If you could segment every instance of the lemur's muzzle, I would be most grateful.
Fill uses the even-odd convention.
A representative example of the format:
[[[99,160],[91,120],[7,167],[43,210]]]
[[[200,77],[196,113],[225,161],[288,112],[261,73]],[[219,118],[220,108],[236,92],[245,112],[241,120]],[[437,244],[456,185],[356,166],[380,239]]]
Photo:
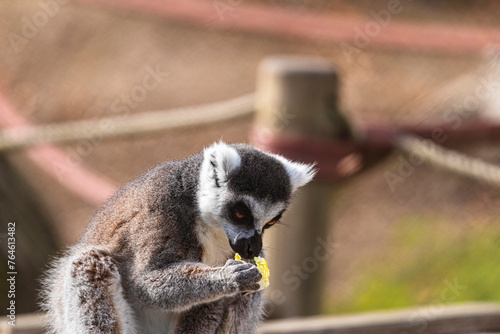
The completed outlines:
[[[247,237],[238,238],[234,244],[230,242],[230,244],[233,250],[241,255],[241,257],[248,259],[252,259],[257,256],[259,256],[262,250],[262,236],[256,233],[253,236]]]

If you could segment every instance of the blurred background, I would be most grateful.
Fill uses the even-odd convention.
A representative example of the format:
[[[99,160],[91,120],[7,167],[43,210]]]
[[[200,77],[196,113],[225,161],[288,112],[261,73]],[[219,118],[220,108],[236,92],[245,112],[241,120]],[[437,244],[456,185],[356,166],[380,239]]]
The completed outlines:
[[[187,12],[176,11],[175,4],[164,7],[168,14],[139,6],[132,8],[119,1],[94,1],[18,0],[0,2],[0,92],[17,113],[36,125],[129,114],[216,102],[254,92],[258,64],[269,55],[292,54],[322,57],[336,64],[340,77],[340,107],[355,124],[371,121],[418,124],[450,120],[449,110],[469,110],[466,100],[489,74],[500,33],[500,4],[496,1],[400,0],[389,18],[384,16],[395,1],[295,0],[188,1],[194,7]],[[401,182],[391,183],[387,178],[388,172],[400,175],[404,157],[395,153],[370,170],[332,186],[337,189],[328,226],[336,250],[327,260],[326,283],[321,309],[326,314],[388,309],[437,303],[446,304],[464,301],[500,301],[498,278],[500,274],[500,196],[496,188],[438,170],[423,163],[407,172]],[[17,221],[18,313],[34,312],[38,277],[51,256],[76,241],[97,207],[68,190],[56,179],[48,175],[30,159],[26,150],[14,150],[0,154],[2,268],[6,267],[6,228],[9,221]],[[118,187],[163,161],[182,159],[221,139],[227,142],[247,142],[254,118],[249,116],[213,125],[110,140],[94,140],[83,148],[82,143],[59,145],[69,157],[71,166],[83,166],[97,172]],[[252,29],[238,26],[236,17],[250,13],[249,8],[298,17],[297,30],[307,21],[313,26],[317,20],[340,22],[335,31],[317,31],[308,38],[307,34],[282,33],[276,28]],[[470,44],[442,45],[426,36],[417,39],[396,33],[422,31],[426,29],[445,29],[475,36]],[[500,162],[500,151],[495,143],[477,144],[472,141],[458,149],[493,162]],[[125,102],[132,92],[152,72],[161,73],[157,85],[138,101]],[[480,98],[478,109],[494,120],[495,98]],[[212,11],[205,19],[196,11],[198,3]],[[451,284],[459,289],[443,298],[442,291]],[[482,117],[473,113],[461,114],[463,119]],[[500,80],[494,79],[491,84],[498,89]],[[6,290],[6,279],[1,278],[0,285]],[[286,220],[280,231],[287,232]],[[4,118],[0,124],[5,127],[9,124]],[[116,108],[117,98],[122,108]]]

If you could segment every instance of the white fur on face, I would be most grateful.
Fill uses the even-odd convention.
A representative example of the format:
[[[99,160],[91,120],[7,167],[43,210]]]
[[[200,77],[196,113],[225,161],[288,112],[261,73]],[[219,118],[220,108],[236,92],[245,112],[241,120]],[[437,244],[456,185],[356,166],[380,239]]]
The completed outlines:
[[[222,266],[231,257],[233,253],[226,235],[220,224],[222,219],[223,205],[229,200],[232,195],[228,189],[227,184],[227,178],[230,172],[240,167],[241,163],[241,158],[235,149],[219,141],[203,151],[204,159],[201,166],[198,193],[198,204],[202,221],[197,224],[196,232],[198,239],[202,246],[203,250],[202,262],[211,266]]]
[[[202,218],[205,222],[209,223],[213,221],[216,216],[220,215],[221,209],[220,205],[226,202],[229,197],[227,186],[227,177],[232,171],[240,167],[241,163],[241,158],[236,150],[224,143],[220,142],[215,144],[204,150],[204,159],[202,163],[200,174],[198,196],[198,203]]]

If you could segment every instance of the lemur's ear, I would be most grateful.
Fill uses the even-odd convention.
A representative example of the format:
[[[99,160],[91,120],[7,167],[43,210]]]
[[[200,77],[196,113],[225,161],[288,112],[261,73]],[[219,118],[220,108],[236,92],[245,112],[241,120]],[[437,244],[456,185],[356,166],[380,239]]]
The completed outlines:
[[[228,175],[234,170],[240,167],[241,163],[241,158],[236,150],[232,147],[222,142],[218,142],[213,144],[204,150],[204,158],[205,168],[209,168],[208,175],[214,182],[216,187],[218,187],[227,182]]]
[[[316,174],[315,164],[305,164],[291,161],[279,155],[274,155],[284,166],[289,176],[291,183],[292,187],[292,191],[294,191],[310,182]]]

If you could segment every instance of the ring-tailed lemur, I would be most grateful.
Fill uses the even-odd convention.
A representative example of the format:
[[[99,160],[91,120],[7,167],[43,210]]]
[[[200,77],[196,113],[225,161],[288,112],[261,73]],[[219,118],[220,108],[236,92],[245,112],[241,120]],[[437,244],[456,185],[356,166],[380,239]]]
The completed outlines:
[[[263,306],[261,291],[249,294],[259,289],[260,273],[255,265],[232,260],[236,252],[248,260],[262,253],[262,232],[278,221],[288,205],[293,192],[311,180],[315,172],[311,165],[292,162],[280,156],[265,153],[253,147],[241,144],[229,145],[219,142],[183,161],[164,163],[119,189],[95,215],[77,244],[55,263],[45,280],[45,306],[48,312],[49,326],[54,333],[82,334],[119,333],[254,333],[261,319]]]

